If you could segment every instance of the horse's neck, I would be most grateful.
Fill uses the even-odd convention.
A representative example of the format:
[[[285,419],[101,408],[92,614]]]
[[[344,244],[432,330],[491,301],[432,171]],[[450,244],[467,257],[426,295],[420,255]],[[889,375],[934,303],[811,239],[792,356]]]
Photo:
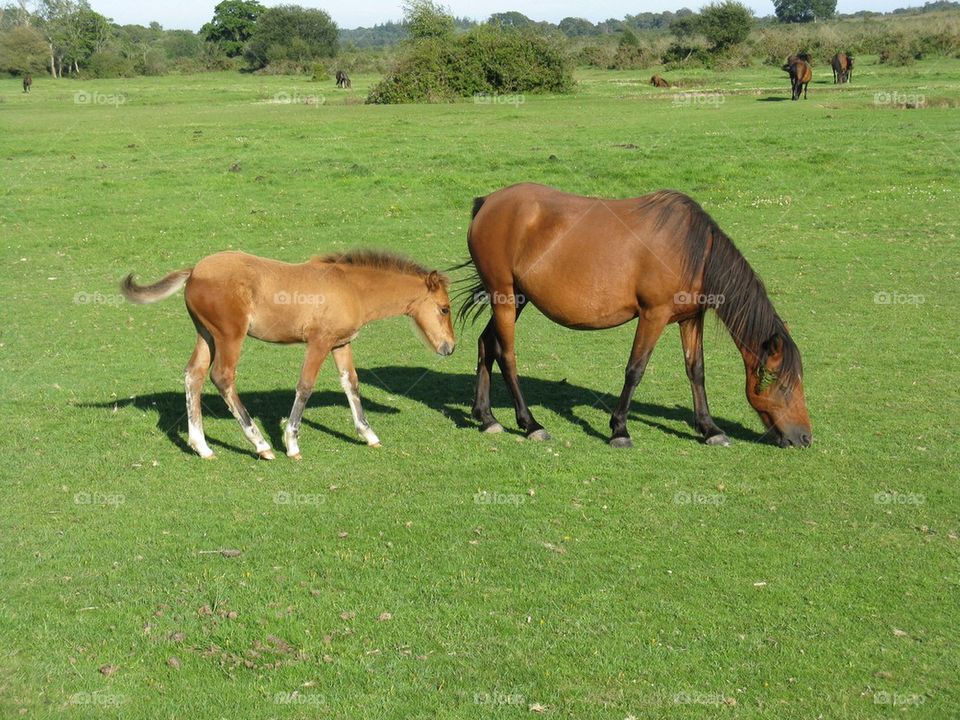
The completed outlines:
[[[393,271],[368,268],[355,268],[354,284],[359,290],[359,299],[364,311],[364,323],[384,318],[406,314],[423,289],[423,280],[417,277]]]

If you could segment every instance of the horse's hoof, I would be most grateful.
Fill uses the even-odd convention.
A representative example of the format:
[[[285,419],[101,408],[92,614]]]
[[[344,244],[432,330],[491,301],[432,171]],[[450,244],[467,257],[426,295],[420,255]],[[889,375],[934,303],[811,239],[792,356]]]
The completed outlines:
[[[527,437],[528,440],[537,441],[547,441],[551,439],[550,435],[545,429],[541,428],[528,434]]]
[[[609,442],[610,446],[614,448],[632,448],[633,446],[632,440],[628,437],[621,437],[613,437]]]
[[[372,443],[368,445],[369,447],[374,448],[381,448],[382,444],[378,441],[379,442]]]
[[[265,460],[273,460],[277,458],[274,453],[271,449],[267,449],[258,453],[259,458]]]
[[[204,455],[200,455],[200,457],[204,460],[212,460],[216,459],[216,455],[212,452],[208,454]]]
[[[487,434],[495,434],[504,432],[504,427],[498,422],[493,422],[485,427],[481,428],[481,432]]]
[[[711,436],[704,441],[706,445],[715,446],[720,446],[727,447],[731,445],[729,438],[725,434],[722,433]]]
[[[302,459],[302,455],[298,452],[293,454],[288,454],[288,457],[293,460],[297,461],[301,461]]]

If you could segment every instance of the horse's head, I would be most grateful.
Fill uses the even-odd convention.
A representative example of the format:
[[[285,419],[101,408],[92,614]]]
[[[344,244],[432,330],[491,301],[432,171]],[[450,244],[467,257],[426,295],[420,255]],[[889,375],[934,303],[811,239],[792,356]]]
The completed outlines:
[[[425,293],[420,299],[414,302],[409,313],[419,331],[428,343],[438,354],[446,356],[452,354],[456,343],[448,294],[449,278],[433,270],[425,278]]]
[[[805,402],[799,351],[785,327],[763,342],[759,356],[741,347],[746,369],[746,393],[748,401],[757,412],[768,431],[772,433],[779,447],[809,447],[812,442],[812,429]]]

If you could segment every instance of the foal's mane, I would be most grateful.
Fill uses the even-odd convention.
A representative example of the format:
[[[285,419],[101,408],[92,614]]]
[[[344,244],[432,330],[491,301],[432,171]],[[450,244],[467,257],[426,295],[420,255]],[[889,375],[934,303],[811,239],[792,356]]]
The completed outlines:
[[[384,270],[426,278],[432,271],[417,263],[403,256],[389,251],[377,249],[354,249],[339,253],[332,253],[314,258],[317,262],[340,264]]]
[[[687,195],[673,191],[661,191],[645,198],[650,211],[657,213],[657,224],[662,225],[677,217],[687,217],[686,232],[681,235],[685,250],[684,274],[690,281],[702,272],[702,295],[718,300],[711,304],[737,344],[745,347],[764,364],[768,353],[767,343],[777,336],[782,340],[783,360],[780,373],[782,384],[789,388],[803,376],[800,353],[789,332],[770,300],[764,285],[732,241],[702,207]]]

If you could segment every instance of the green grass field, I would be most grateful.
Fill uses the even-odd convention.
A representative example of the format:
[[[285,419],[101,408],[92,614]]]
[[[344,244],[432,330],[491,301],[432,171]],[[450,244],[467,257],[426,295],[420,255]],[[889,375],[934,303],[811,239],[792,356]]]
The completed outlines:
[[[958,432],[960,61],[930,61],[893,69],[859,58],[852,85],[834,87],[827,68],[818,67],[806,101],[790,103],[787,75],[776,68],[665,74],[683,88],[656,91],[643,73],[581,71],[575,95],[427,106],[364,106],[361,99],[376,77],[356,77],[352,93],[297,78],[228,74],[98,81],[36,80],[29,96],[12,79],[0,83],[0,225],[2,232],[0,368],[4,414],[3,511],[0,515],[0,716],[48,718],[462,718],[535,716],[581,718],[948,718],[960,716],[960,520]],[[638,390],[630,418],[634,450],[609,449],[607,421],[619,391],[634,326],[593,333],[565,331],[531,310],[518,325],[520,379],[536,416],[554,435],[548,444],[521,440],[500,376],[495,379],[494,408],[511,433],[484,437],[469,418],[478,326],[464,328],[452,358],[433,357],[400,318],[367,327],[354,344],[367,414],[384,447],[370,450],[356,436],[331,364],[323,369],[300,432],[304,461],[259,462],[209,382],[204,399],[207,438],[219,457],[208,463],[187,451],[182,372],[195,336],[180,297],[146,308],[120,303],[117,281],[129,271],[148,281],[228,247],[291,261],[350,246],[388,247],[440,268],[462,261],[472,198],[518,181],[538,181],[585,194],[629,197],[668,186],[692,194],[732,237],[762,278],[804,355],[806,396],[816,439],[809,451],[785,451],[759,441],[762,425],[743,397],[743,364],[722,326],[706,334],[707,383],[714,417],[735,443],[726,449],[698,442],[676,327],[668,328]],[[250,341],[239,366],[239,393],[270,441],[278,447],[304,350]]]

